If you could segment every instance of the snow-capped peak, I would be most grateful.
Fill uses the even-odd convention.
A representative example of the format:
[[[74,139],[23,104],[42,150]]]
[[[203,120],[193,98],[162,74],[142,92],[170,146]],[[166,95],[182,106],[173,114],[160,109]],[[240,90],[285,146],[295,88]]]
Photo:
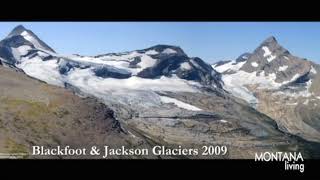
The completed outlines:
[[[25,41],[27,41],[32,44],[35,48],[47,51],[54,52],[56,52],[55,51],[40,39],[31,31],[27,29],[23,26],[21,25],[19,25],[13,29],[6,38],[6,39],[10,39],[15,37],[17,36],[21,36],[23,37]]]
[[[265,60],[269,63],[275,59],[284,52],[287,51],[279,45],[278,42],[274,36],[271,36],[264,40],[262,43],[256,51],[257,53],[262,52],[262,55]]]
[[[146,49],[142,50],[143,51],[151,55],[154,55],[159,53],[160,54],[171,54],[182,55],[186,55],[183,50],[180,47],[176,46],[168,45],[158,44],[160,45],[156,45]]]
[[[7,38],[10,37],[20,35],[25,31],[27,30],[23,25],[19,25],[17,26],[11,31],[7,37]]]
[[[255,53],[259,53],[257,52],[262,51],[263,53],[263,57],[267,58],[272,59],[271,56],[276,56],[276,57],[288,55],[290,54],[288,50],[284,48],[278,43],[277,39],[273,36],[271,36],[263,41],[259,47],[255,50]],[[268,60],[271,61],[273,60]]]

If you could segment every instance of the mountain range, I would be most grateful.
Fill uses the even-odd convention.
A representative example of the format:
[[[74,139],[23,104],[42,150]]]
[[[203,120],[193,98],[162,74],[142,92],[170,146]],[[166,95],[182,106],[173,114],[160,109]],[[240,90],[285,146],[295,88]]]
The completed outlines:
[[[188,56],[180,47],[168,45],[157,45],[145,49],[119,53],[109,53],[95,56],[63,55],[56,52],[32,32],[20,25],[13,29],[11,33],[0,42],[0,97],[4,103],[0,106],[0,151],[5,152],[15,152],[20,149],[27,151],[32,145],[39,144],[50,146],[59,145],[88,146],[92,144],[119,147],[123,145],[130,147],[143,147],[150,148],[154,145],[164,145],[168,147],[200,147],[204,145],[228,145],[228,155],[221,157],[199,157],[202,158],[254,158],[255,152],[276,151],[302,151],[305,157],[318,158],[320,118],[318,111],[320,101],[319,76],[320,66],[310,61],[292,55],[278,43],[274,37],[267,38],[253,53],[245,53],[233,61],[223,61],[210,65],[200,58]],[[169,158],[151,156],[147,158]]]

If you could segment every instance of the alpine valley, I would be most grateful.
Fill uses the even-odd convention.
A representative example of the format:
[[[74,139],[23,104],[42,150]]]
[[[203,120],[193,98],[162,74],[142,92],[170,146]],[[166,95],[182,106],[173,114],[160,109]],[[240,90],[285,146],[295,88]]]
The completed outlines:
[[[156,146],[164,146],[168,148],[200,148],[205,145],[228,146],[228,153],[223,156],[164,156],[151,154],[147,156],[108,156],[108,158],[198,158],[253,159],[258,152],[301,152],[304,158],[320,158],[320,66],[313,62],[293,55],[279,44],[274,37],[268,38],[251,53],[245,53],[235,60],[229,61],[221,61],[211,65],[197,57],[189,57],[180,47],[168,45],[157,45],[144,49],[127,52],[102,54],[97,56],[63,55],[56,52],[32,32],[20,25],[13,29],[11,33],[0,42],[0,153],[26,153],[25,158],[102,158],[89,156],[51,156],[47,157],[29,156],[32,146],[85,148],[93,146],[120,148],[124,146],[129,149],[151,149]]]

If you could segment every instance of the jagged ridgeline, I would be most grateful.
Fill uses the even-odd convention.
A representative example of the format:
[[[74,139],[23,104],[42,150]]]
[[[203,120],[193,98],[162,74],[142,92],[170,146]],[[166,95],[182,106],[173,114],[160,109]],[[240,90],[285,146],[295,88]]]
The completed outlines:
[[[181,145],[185,147],[201,147],[205,145],[228,145],[228,153],[224,156],[156,156],[150,155],[143,158],[254,158],[255,152],[274,151],[301,151],[305,157],[317,157],[316,145],[290,134],[298,135],[308,140],[311,138],[288,130],[287,126],[271,115],[259,103],[263,101],[247,87],[239,87],[231,84],[233,75],[251,74],[260,71],[261,77],[272,77],[279,71],[284,73],[275,76],[274,83],[282,84],[281,91],[297,90],[298,84],[302,91],[311,78],[315,78],[315,74],[306,75],[307,72],[317,71],[318,65],[298,65],[290,54],[275,43],[273,38],[267,40],[253,53],[245,53],[235,61],[225,62],[212,66],[197,57],[189,57],[180,47],[168,45],[158,45],[145,49],[119,53],[111,53],[94,56],[62,55],[52,49],[31,31],[19,25],[0,43],[0,95],[1,99],[0,112],[0,152],[29,152],[32,145],[63,146],[68,145],[78,147],[95,144],[101,146],[107,145],[115,147],[125,146],[129,148],[152,148],[155,144],[173,148]],[[297,72],[304,73],[304,77],[290,81],[294,75],[293,67],[298,68]],[[317,126],[319,121],[314,119],[315,115],[309,119],[303,118],[304,122]],[[138,156],[111,156],[111,158],[142,158]],[[236,91],[240,88],[246,90],[244,94]],[[226,65],[229,69],[222,72],[221,68]],[[319,92],[316,87],[311,87],[315,92]],[[280,56],[282,62],[277,62]],[[249,96],[251,101],[246,101]],[[40,158],[34,156],[28,158]]]

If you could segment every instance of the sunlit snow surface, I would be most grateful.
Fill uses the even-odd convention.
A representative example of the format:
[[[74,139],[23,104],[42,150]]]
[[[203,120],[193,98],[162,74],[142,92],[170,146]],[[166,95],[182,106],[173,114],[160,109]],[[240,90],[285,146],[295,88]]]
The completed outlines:
[[[259,66],[257,62],[253,62],[250,64],[254,67],[258,67]]]
[[[170,48],[166,48],[166,49],[162,51],[162,53],[169,54],[178,53],[176,51]]]
[[[256,85],[258,89],[277,89],[284,85],[294,81],[295,80],[301,76],[298,74],[294,75],[291,80],[285,81],[281,83],[276,82],[276,76],[274,73],[266,75],[265,75],[264,71],[263,71],[259,73],[255,72],[249,73],[241,70],[233,74],[227,74],[222,76],[222,79],[224,83],[224,88],[229,91],[233,93],[236,96],[243,99],[252,104],[254,104],[258,103],[258,101],[255,97],[250,90],[248,90],[246,86],[255,85]]]
[[[135,76],[125,79],[107,78],[103,78],[95,76],[91,69],[87,68],[88,69],[77,69],[72,71],[65,77],[64,81],[78,88],[83,92],[93,95],[103,100],[109,104],[121,104],[132,107],[137,109],[143,113],[143,108],[155,107],[158,108],[162,106],[161,101],[161,97],[155,92],[163,92],[167,91],[174,92],[198,92],[196,86],[200,86],[198,83],[185,80],[175,77],[162,77],[155,79],[148,79],[142,78]],[[178,109],[179,107],[187,110],[195,111],[199,110],[195,108],[189,108],[192,106],[183,105],[177,101],[176,105]]]
[[[314,74],[317,74],[317,72],[313,66],[311,66],[311,68],[310,72]]]
[[[30,49],[33,49],[29,46],[27,45],[24,45],[20,46],[16,48],[11,48],[13,55],[15,59],[20,60],[21,56],[23,56],[27,54]]]
[[[284,66],[280,66],[278,70],[279,71],[284,71],[289,67],[286,65]]]
[[[40,58],[36,56],[36,57],[30,59],[28,58],[22,58],[21,63],[16,65],[21,69],[27,74],[32,77],[34,77],[47,83],[59,86],[63,86],[62,76],[60,74],[58,70],[58,67],[57,60],[44,61]]]
[[[35,46],[35,48],[43,49],[43,48],[39,41],[26,31],[23,31],[21,34],[24,38],[25,39],[30,42]]]
[[[312,85],[312,81],[310,78],[310,80],[306,82],[305,90],[300,91],[296,92],[281,91],[274,93],[277,94],[284,95],[295,98],[300,97],[304,97],[306,98],[311,96],[314,95],[311,91],[310,93],[310,89]]]
[[[105,55],[100,57],[78,56],[73,55],[69,56],[63,56],[64,58],[73,60],[79,62],[94,63],[102,65],[108,65],[121,69],[123,69],[135,75],[141,71],[146,68],[151,67],[156,64],[156,59],[153,59],[150,55],[156,54],[157,52],[153,50],[147,51],[147,53],[141,53],[134,51],[127,54],[117,55]],[[139,64],[138,62],[135,68],[130,67],[130,63],[136,59],[137,58],[141,59],[140,60]]]
[[[195,88],[189,86],[192,84],[197,85],[197,82],[191,83],[185,80],[174,77],[170,78],[162,76],[156,79],[148,79],[142,78],[135,76],[125,79],[107,78],[103,78],[95,76],[91,68],[85,69],[76,69],[68,74],[66,78],[67,82],[81,88],[88,88],[88,90],[93,90],[101,92],[105,91],[125,89],[130,90],[142,90],[165,91],[175,91],[196,92]]]
[[[219,72],[224,74],[222,76],[222,81],[224,82],[223,87],[235,96],[244,100],[251,104],[254,108],[257,103],[258,103],[258,99],[257,99],[252,91],[247,88],[254,85],[256,89],[261,89],[276,90],[280,88],[280,87],[294,81],[302,75],[296,73],[289,81],[284,81],[280,83],[276,81],[277,78],[275,73],[271,73],[266,75],[264,71],[255,71],[250,73],[239,69],[246,63],[246,61],[237,63],[234,62],[236,61],[232,61],[219,66],[213,65],[212,67]],[[290,96],[309,96],[309,87],[311,86],[311,82],[307,82],[306,90],[298,93],[292,94],[291,92]],[[264,51],[264,57],[269,58],[273,55],[268,48],[264,46],[262,48]],[[289,66],[280,66],[278,70],[281,71],[285,71]],[[258,67],[258,63],[252,61],[251,65],[254,67]],[[316,73],[315,69],[312,69],[313,73]],[[232,69],[233,73],[227,73],[231,71]]]
[[[191,64],[190,66],[189,62],[185,62],[181,64],[180,65],[180,66],[182,69],[189,70],[191,69]]]
[[[198,87],[202,87],[198,82],[181,79],[175,76],[169,77],[162,76],[157,78],[151,79],[137,77],[136,74],[146,68],[154,66],[157,60],[152,58],[150,55],[159,53],[151,49],[145,53],[140,53],[136,51],[120,54],[110,54],[97,57],[90,57],[73,55],[69,56],[59,55],[55,53],[44,50],[38,51],[36,56],[20,58],[22,55],[26,54],[29,48],[20,46],[17,50],[17,56],[19,56],[20,60],[17,66],[22,69],[30,76],[51,84],[64,87],[67,84],[77,88],[83,93],[97,97],[108,104],[121,104],[139,109],[143,112],[143,109],[153,107],[158,108],[172,102],[178,108],[190,111],[200,111],[201,109],[173,98],[169,99],[158,95],[157,92],[199,92]],[[131,77],[126,79],[108,78],[104,78],[96,76],[93,69],[100,65],[103,66],[107,65],[116,70],[127,71],[133,74]],[[76,62],[80,62],[81,66],[72,68],[65,74],[59,73],[59,66],[69,61]],[[135,69],[129,66],[130,62],[134,61],[138,57],[140,58]],[[179,68],[187,69],[191,68],[190,63],[182,63]],[[45,57],[51,55],[56,58],[44,60],[40,57]],[[166,49],[164,53],[175,53],[175,50]],[[94,66],[85,67],[86,64],[94,64]]]
[[[237,71],[247,62],[245,61],[236,63],[236,61],[231,61],[227,63],[222,65],[218,66],[213,65],[212,67],[217,71],[221,73],[222,73],[228,70]]]
[[[269,49],[268,47],[264,46],[262,48],[264,51],[264,55],[262,56],[266,57],[268,62],[270,62],[276,58],[276,56],[272,55],[272,53]]]

